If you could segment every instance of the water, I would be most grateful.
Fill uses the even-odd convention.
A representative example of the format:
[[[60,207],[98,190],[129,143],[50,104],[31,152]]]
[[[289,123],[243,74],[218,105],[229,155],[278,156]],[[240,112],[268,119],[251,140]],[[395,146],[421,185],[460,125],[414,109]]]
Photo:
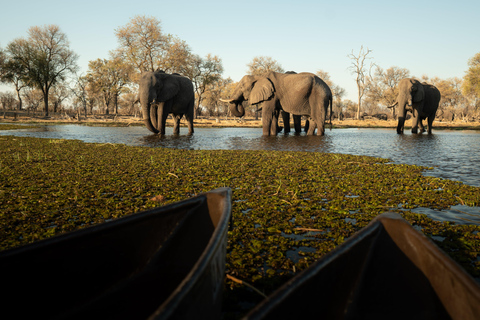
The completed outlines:
[[[93,143],[118,143],[135,146],[212,150],[216,149],[237,150],[274,150],[320,152],[365,155],[390,159],[393,163],[421,165],[434,168],[425,172],[426,175],[459,181],[469,185],[480,187],[480,131],[435,130],[433,135],[413,135],[409,133],[398,135],[394,129],[339,129],[327,130],[325,136],[307,136],[303,133],[299,135],[294,134],[263,137],[261,128],[196,128],[193,136],[186,136],[187,128],[182,127],[179,136],[172,136],[172,127],[167,127],[166,136],[162,137],[152,134],[144,127],[92,127],[76,125],[51,125],[33,129],[0,131],[0,135],[9,135],[48,138],[53,139],[76,139]],[[464,209],[438,212],[430,212],[425,209],[423,213],[441,220],[449,220],[461,223],[471,223],[480,224],[480,208],[469,208],[467,214]]]

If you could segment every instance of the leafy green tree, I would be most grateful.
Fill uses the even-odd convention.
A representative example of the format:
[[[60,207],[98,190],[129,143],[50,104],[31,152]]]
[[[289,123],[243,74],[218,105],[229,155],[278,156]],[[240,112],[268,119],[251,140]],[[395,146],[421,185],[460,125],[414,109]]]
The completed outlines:
[[[77,63],[78,55],[69,49],[69,43],[65,34],[55,25],[48,25],[43,27],[32,26],[28,31],[28,39],[22,38],[14,39],[7,47],[7,51],[13,61],[18,64],[22,74],[21,78],[28,86],[37,88],[42,91],[45,112],[45,116],[49,116],[48,103],[50,89],[57,83],[64,81],[69,73],[75,72],[78,68]]]

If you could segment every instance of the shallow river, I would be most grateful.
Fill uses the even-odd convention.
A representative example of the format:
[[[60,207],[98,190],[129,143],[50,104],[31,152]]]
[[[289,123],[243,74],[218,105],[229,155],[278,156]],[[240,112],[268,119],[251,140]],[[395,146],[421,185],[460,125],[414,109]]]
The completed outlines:
[[[171,136],[172,128],[167,128],[166,136],[160,137],[152,134],[144,127],[91,127],[76,125],[52,125],[33,129],[0,131],[0,135],[10,135],[49,138],[54,139],[75,139],[95,143],[121,143],[126,145],[188,149],[216,149],[281,150],[337,153],[372,156],[390,159],[394,163],[413,164],[435,168],[424,173],[426,175],[461,181],[469,185],[480,187],[480,131],[471,131],[437,130],[431,135],[396,134],[395,129],[327,129],[324,137],[289,134],[285,135],[281,134],[275,137],[262,137],[262,128],[195,128],[195,134],[190,137],[186,135],[187,129],[182,127],[180,136]],[[419,209],[419,211],[440,220],[448,220],[460,223],[473,223],[480,224],[480,208],[471,208],[463,206],[457,206],[446,212],[431,212],[427,209]]]

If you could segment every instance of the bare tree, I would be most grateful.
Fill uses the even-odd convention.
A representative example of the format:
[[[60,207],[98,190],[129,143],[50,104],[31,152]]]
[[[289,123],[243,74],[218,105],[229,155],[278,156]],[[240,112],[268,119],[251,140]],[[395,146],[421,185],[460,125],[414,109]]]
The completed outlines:
[[[373,51],[367,48],[366,51],[362,45],[358,55],[355,55],[353,49],[351,54],[347,56],[352,60],[350,68],[351,72],[356,76],[356,80],[358,92],[357,120],[361,119],[360,118],[360,114],[362,99],[367,89],[366,83],[366,79],[368,75],[367,72],[366,60],[372,58],[368,57],[367,59],[368,54]]]
[[[3,92],[1,93],[0,94],[0,102],[2,105],[4,111],[9,110],[13,110],[14,106],[16,101],[15,96],[12,92]]]
[[[338,115],[336,116],[339,116],[341,111],[341,101],[342,99],[345,95],[346,90],[338,85],[334,84],[328,72],[321,70],[316,71],[316,75],[324,81],[330,88],[332,92],[333,98],[333,102],[332,111]]]
[[[367,77],[367,88],[368,86],[367,99],[376,106],[373,106],[378,109],[390,106],[394,104],[398,93],[397,88],[398,84],[402,79],[410,77],[410,73],[408,69],[402,68],[395,66],[389,68],[385,70],[378,66],[376,66],[374,74]],[[395,108],[391,108],[392,115],[394,115]]]
[[[160,21],[154,17],[140,16],[138,15],[133,18],[124,26],[120,27],[115,30],[115,34],[119,42],[120,46],[113,55],[123,57],[126,61],[134,66],[137,73],[148,71],[162,70],[169,73],[175,72],[185,74],[187,70],[191,56],[191,50],[186,42],[173,35],[163,33]]]
[[[251,62],[247,64],[248,69],[246,74],[253,75],[264,75],[272,71],[277,72],[281,72],[281,73],[285,72],[281,65],[277,61],[270,57],[266,56],[258,56],[253,58]]]
[[[86,119],[87,116],[87,108],[88,100],[89,100],[87,87],[88,85],[88,78],[85,76],[80,75],[76,77],[74,86],[71,90],[74,95],[76,99],[81,105],[84,111],[84,115]]]

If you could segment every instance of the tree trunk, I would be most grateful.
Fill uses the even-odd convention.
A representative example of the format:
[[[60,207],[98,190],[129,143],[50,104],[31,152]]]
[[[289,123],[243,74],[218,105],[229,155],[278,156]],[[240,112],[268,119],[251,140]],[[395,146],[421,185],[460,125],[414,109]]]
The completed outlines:
[[[21,111],[22,109],[22,101],[21,97],[20,92],[21,89],[16,86],[16,90],[18,101],[18,110]]]
[[[49,117],[48,100],[48,89],[45,89],[44,92],[44,105],[45,113],[45,117]]]

